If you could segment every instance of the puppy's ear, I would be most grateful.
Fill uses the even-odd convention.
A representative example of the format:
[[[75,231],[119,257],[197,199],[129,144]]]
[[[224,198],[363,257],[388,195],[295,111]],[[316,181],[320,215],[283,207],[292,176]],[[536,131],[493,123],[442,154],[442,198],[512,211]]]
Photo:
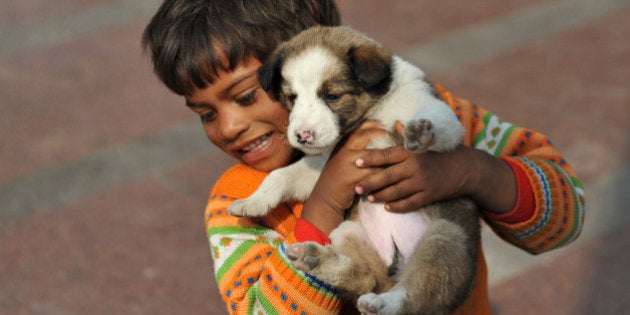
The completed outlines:
[[[390,52],[384,48],[380,46],[372,44],[363,44],[349,49],[348,54],[349,63],[358,81],[367,91],[381,95],[386,93],[392,80],[392,56]]]
[[[268,57],[266,62],[259,68],[258,73],[258,79],[261,86],[264,90],[277,100],[279,99],[280,89],[282,81],[281,71],[284,60],[286,55],[284,49],[277,49]]]

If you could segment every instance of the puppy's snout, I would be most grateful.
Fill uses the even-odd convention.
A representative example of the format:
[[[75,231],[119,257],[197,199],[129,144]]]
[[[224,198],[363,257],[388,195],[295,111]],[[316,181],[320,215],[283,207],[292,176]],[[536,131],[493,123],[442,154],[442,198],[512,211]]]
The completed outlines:
[[[312,144],[315,139],[315,132],[309,129],[304,129],[306,130],[300,130],[296,131],[296,138],[298,143],[304,145],[308,145]]]

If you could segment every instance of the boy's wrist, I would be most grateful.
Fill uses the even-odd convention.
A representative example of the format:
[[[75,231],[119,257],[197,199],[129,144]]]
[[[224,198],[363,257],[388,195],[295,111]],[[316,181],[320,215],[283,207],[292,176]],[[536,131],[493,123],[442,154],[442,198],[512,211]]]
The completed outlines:
[[[517,186],[517,198],[516,203],[513,209],[506,213],[497,214],[492,212],[486,211],[485,216],[492,220],[499,221],[504,223],[513,224],[529,220],[535,214],[535,200],[533,190],[526,173],[515,160],[515,159],[507,157],[501,157],[500,159],[504,162],[509,165],[512,170],[516,180]]]
[[[332,207],[322,200],[318,198],[314,198],[312,196],[305,202],[301,217],[302,219],[307,221],[326,235],[327,235],[339,225],[344,219],[344,215],[343,211],[339,211]]]
[[[470,148],[472,164],[469,185],[467,190],[471,198],[482,208],[487,211],[497,214],[501,214],[509,212],[515,208],[517,197],[517,185],[515,176],[510,165],[498,158],[478,149]]]

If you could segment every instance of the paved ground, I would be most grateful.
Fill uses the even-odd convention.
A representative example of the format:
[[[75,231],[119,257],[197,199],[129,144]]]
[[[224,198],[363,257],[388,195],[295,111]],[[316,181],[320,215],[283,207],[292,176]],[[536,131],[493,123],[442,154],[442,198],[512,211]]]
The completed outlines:
[[[154,0],[109,1],[105,0],[25,0],[3,3],[0,20],[0,314],[225,314],[214,285],[202,216],[207,190],[223,169],[232,163],[205,142],[196,118],[184,108],[182,100],[170,94],[158,84],[139,45],[141,31],[160,1]],[[345,22],[374,36],[399,53],[427,69],[432,78],[512,122],[539,130],[550,136],[583,178],[587,194],[587,218],[583,236],[569,247],[536,257],[527,255],[501,242],[487,229],[483,235],[489,262],[492,300],[497,314],[623,314],[629,309],[630,218],[625,207],[630,201],[630,88],[630,40],[630,0],[552,0],[418,1],[344,0],[339,2]]]

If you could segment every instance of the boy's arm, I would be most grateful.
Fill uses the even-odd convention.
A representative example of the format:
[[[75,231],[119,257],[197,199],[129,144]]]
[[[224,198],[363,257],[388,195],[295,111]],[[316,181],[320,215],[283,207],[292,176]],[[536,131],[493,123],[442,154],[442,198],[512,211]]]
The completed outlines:
[[[298,221],[294,210],[284,204],[267,216],[260,218],[238,218],[227,214],[226,209],[235,198],[243,198],[253,191],[262,180],[264,174],[242,166],[238,166],[228,171],[217,183],[211,194],[206,211],[206,225],[212,253],[216,278],[220,293],[230,313],[244,314],[273,313],[299,313],[332,314],[338,311],[340,304],[333,289],[320,281],[297,271],[289,264],[285,254],[285,249],[289,242],[295,241],[294,231]]]
[[[517,181],[518,197],[515,208],[506,214],[497,214],[487,211],[483,213],[486,220],[496,233],[509,242],[531,253],[541,253],[567,244],[576,239],[582,228],[584,212],[584,191],[581,183],[569,165],[544,135],[531,130],[500,121],[495,115],[467,101],[455,98],[441,86],[435,85],[439,94],[453,109],[468,132],[464,143],[505,161],[512,170]]]

